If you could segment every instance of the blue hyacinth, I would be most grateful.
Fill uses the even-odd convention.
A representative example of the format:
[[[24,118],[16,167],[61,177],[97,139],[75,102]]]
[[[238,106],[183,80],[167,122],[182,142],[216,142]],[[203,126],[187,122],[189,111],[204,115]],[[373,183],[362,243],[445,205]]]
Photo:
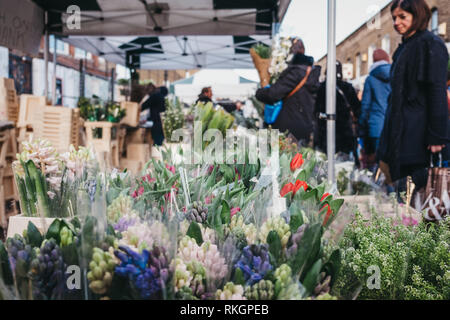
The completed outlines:
[[[236,270],[238,268],[242,271],[247,285],[252,285],[257,283],[264,278],[265,275],[273,268],[269,261],[268,244],[262,244],[260,245],[255,245],[247,246],[244,248],[239,260],[235,265]]]
[[[134,287],[138,290],[141,298],[144,299],[159,298],[166,281],[168,280],[166,267],[163,269],[160,260],[166,261],[164,251],[156,247],[151,252],[145,249],[140,254],[125,246],[119,246],[120,251],[116,249],[115,255],[122,262],[115,269],[115,273],[119,276],[125,277],[129,279]],[[156,262],[158,267],[154,267]]]

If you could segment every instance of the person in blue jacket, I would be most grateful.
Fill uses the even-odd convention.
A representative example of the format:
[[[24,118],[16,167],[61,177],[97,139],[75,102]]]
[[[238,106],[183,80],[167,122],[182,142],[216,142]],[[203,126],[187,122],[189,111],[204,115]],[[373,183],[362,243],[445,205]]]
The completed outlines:
[[[361,106],[361,115],[359,121],[359,135],[363,140],[364,152],[366,156],[367,167],[372,170],[376,163],[376,152],[378,148],[380,138],[384,123],[386,110],[388,105],[388,99],[391,92],[390,79],[390,70],[391,68],[389,56],[383,49],[376,49],[373,54],[373,59],[374,63],[369,70],[369,75],[365,82]]]

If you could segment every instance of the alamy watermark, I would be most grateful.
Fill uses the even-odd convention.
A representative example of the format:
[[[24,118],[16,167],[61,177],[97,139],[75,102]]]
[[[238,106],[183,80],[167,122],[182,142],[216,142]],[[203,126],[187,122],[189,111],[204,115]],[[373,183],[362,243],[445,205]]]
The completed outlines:
[[[67,8],[66,12],[67,14],[66,25],[69,30],[80,30],[81,28],[81,10],[79,6],[75,5],[72,5]]]
[[[367,280],[366,284],[368,289],[372,290],[375,289],[380,289],[381,287],[381,273],[380,268],[376,265],[372,265],[367,268],[367,274],[371,274],[370,275]]]
[[[377,30],[381,29],[381,10],[380,6],[376,5],[371,5],[367,8],[366,12],[368,20],[367,25],[368,29],[371,30]]]
[[[226,130],[225,137],[219,129],[209,129],[203,132],[201,121],[195,121],[193,135],[184,129],[178,129],[173,131],[169,142],[177,142],[182,144],[183,156],[182,162],[187,165],[192,164],[257,164],[258,160],[262,163],[266,163],[272,159],[277,159],[279,156],[279,131],[271,129],[249,130],[247,135],[240,135],[234,130]]]

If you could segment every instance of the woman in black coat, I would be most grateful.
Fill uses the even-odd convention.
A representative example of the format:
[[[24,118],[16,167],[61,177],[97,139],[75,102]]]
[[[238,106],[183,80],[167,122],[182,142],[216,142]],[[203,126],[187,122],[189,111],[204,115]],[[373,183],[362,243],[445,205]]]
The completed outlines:
[[[272,125],[272,128],[279,129],[282,133],[287,131],[291,134],[299,141],[309,142],[314,128],[314,107],[316,95],[319,85],[320,67],[313,65],[314,59],[304,54],[305,50],[302,42],[299,39],[293,46],[292,51],[294,55],[286,70],[282,72],[277,82],[268,88],[262,88],[257,90],[256,95],[257,99],[266,104],[273,104],[280,100],[284,99],[283,106],[277,119]],[[305,84],[302,88],[289,98],[285,99],[297,86],[302,80],[306,76],[308,67],[313,67]]]
[[[430,161],[430,153],[437,153],[442,151],[448,141],[447,130],[448,113],[446,95],[446,73],[449,56],[445,45],[441,39],[427,30],[428,23],[432,13],[424,0],[395,0],[391,7],[391,12],[394,22],[394,27],[398,33],[402,35],[402,42],[394,54],[391,70],[391,82],[392,92],[390,97],[378,155],[380,160],[388,165],[391,180],[395,181],[406,176],[411,176],[418,190],[426,185],[427,175],[426,168]]]

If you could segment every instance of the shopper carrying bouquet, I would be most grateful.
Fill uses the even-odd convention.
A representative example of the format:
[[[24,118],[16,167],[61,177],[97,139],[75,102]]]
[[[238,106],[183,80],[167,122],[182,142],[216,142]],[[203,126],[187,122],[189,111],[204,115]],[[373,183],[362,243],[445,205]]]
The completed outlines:
[[[447,66],[449,57],[446,46],[440,38],[427,30],[428,25],[431,15],[430,9],[424,0],[395,0],[391,7],[391,12],[395,29],[402,37],[402,42],[394,53],[391,71],[391,83],[392,91],[389,102],[379,149],[380,166],[385,168],[388,180],[394,181],[411,175],[417,190],[425,186],[427,179],[427,173],[426,168],[430,160],[430,153],[437,153],[442,151],[448,141],[447,123],[448,116],[446,86]]]
[[[320,67],[313,66],[314,58],[305,55],[305,48],[302,40],[297,38],[292,45],[291,50],[293,57],[289,63],[287,69],[282,72],[277,82],[269,87],[258,89],[256,93],[256,98],[266,104],[272,105],[283,99],[283,106],[276,120],[272,125],[272,128],[278,129],[282,132],[288,131],[299,141],[303,141],[306,145],[310,142],[314,126],[314,106],[317,92],[319,85]],[[308,66],[312,68],[304,86],[288,98],[288,96],[299,84],[307,75]]]

